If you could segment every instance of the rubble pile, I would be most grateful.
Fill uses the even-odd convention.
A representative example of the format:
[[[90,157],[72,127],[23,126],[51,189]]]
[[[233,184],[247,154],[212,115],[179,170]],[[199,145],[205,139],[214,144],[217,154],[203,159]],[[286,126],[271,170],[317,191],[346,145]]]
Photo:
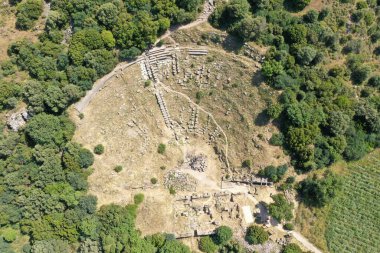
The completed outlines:
[[[168,172],[165,176],[164,181],[164,185],[168,188],[175,189],[173,190],[180,191],[196,191],[196,180],[189,175],[180,171],[176,170],[173,170]]]

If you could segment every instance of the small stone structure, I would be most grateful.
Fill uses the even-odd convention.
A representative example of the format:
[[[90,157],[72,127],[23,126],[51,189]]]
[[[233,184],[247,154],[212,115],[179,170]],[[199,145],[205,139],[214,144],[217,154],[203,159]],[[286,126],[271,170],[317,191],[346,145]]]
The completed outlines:
[[[7,120],[7,124],[10,129],[14,131],[17,131],[26,124],[26,122],[29,118],[28,112],[24,109],[24,110],[11,114],[9,118]]]

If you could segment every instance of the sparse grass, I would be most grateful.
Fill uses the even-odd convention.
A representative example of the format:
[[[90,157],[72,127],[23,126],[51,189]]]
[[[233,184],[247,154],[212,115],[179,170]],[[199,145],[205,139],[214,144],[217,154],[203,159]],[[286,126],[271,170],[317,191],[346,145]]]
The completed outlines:
[[[162,143],[160,143],[158,147],[157,152],[160,154],[164,154],[166,150],[166,145]]]
[[[140,193],[135,195],[134,196],[134,203],[137,205],[141,204],[144,200],[144,194]]]
[[[175,195],[176,193],[175,189],[172,187],[169,188],[169,192],[171,195]]]

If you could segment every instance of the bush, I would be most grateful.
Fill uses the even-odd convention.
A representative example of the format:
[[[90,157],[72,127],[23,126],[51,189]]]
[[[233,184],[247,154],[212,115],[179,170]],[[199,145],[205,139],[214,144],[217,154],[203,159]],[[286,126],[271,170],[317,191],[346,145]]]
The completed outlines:
[[[141,53],[141,52],[138,48],[134,47],[131,47],[133,48],[122,50],[120,53],[119,58],[122,60],[130,60],[128,61],[135,60]]]
[[[21,30],[28,30],[32,28],[33,27],[40,16],[43,10],[43,1],[41,0],[25,0],[27,1],[23,1],[18,5],[17,6],[17,12],[16,16],[17,18],[16,23],[16,27]]]
[[[267,178],[274,182],[279,182],[283,177],[288,169],[286,165],[282,165],[277,167],[273,166],[268,166],[261,170],[260,170],[258,174],[259,176]]]
[[[158,178],[151,178],[151,180],[150,180],[152,184],[156,184],[158,180],[156,179]]]
[[[375,87],[379,89],[380,89],[380,77],[378,74],[377,76],[373,76],[368,80],[367,84],[370,86]]]
[[[275,201],[269,205],[269,211],[270,215],[274,217],[277,220],[281,222],[283,220],[289,221],[293,218],[293,214],[292,211],[294,207],[293,203],[288,202],[283,194],[276,194],[278,195],[273,195],[272,198]]]
[[[94,151],[95,154],[99,155],[103,154],[105,149],[103,145],[101,144],[99,144],[95,146]]]
[[[166,145],[162,143],[160,144],[159,145],[157,151],[159,154],[164,154],[166,150]]]
[[[120,165],[119,165],[115,167],[114,170],[114,171],[118,173],[122,171],[123,169],[124,168]]]
[[[169,188],[169,192],[171,195],[175,195],[176,194],[176,190],[172,187]]]
[[[351,76],[351,78],[354,84],[360,84],[364,82],[370,74],[371,73],[371,69],[367,66],[359,66],[353,70]]]
[[[206,237],[202,237],[199,242],[199,248],[202,252],[211,253],[215,253],[218,248],[210,237],[211,236],[204,236]]]
[[[287,223],[284,225],[284,229],[289,230],[294,230],[294,225],[291,223]]]
[[[245,239],[249,244],[253,245],[262,244],[269,239],[269,235],[267,231],[265,231],[263,227],[255,225],[249,227],[248,228],[246,232]]]
[[[137,205],[141,204],[144,200],[144,194],[140,193],[135,195],[134,196],[134,201],[135,205]]]
[[[329,203],[337,194],[340,190],[341,186],[341,179],[330,171],[327,171],[324,176],[324,178],[319,179],[315,176],[312,178],[308,178],[300,182],[298,188],[298,192],[301,196],[301,200],[307,205],[317,207],[322,207]]]
[[[303,253],[302,249],[296,244],[295,243],[292,243],[288,244],[283,248],[282,253]]]
[[[284,142],[284,137],[282,133],[276,133],[274,134],[273,134],[269,141],[270,144],[274,146],[282,146]]]
[[[221,245],[226,243],[232,238],[233,232],[231,228],[227,226],[221,226],[216,229],[216,232],[214,236],[214,240],[217,245]]]
[[[246,161],[245,159],[242,163],[242,167],[247,168],[251,168],[252,166],[252,161],[248,159]]]

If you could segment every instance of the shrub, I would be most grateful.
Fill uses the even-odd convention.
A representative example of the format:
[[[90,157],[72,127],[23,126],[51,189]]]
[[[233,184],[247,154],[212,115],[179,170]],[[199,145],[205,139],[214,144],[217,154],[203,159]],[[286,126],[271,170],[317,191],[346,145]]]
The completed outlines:
[[[114,171],[118,173],[122,171],[123,169],[124,168],[120,165],[119,165],[115,167],[114,170]]]
[[[2,231],[2,235],[5,241],[10,243],[16,240],[17,234],[17,230],[16,230],[12,228],[8,227],[6,228]]]
[[[217,245],[221,245],[226,243],[232,238],[233,232],[231,228],[227,226],[221,226],[219,227],[218,227],[214,236],[214,240]]]
[[[101,144],[99,144],[95,146],[94,151],[95,154],[100,155],[104,153],[104,146]]]
[[[119,58],[122,60],[130,60],[128,61],[135,60],[141,53],[141,52],[138,48],[134,47],[131,47],[133,48],[122,50],[120,53]]]
[[[245,159],[242,163],[242,167],[247,168],[251,168],[252,164],[252,161],[248,159],[246,161]]]
[[[269,235],[267,231],[265,231],[263,227],[255,225],[248,227],[247,231],[246,232],[245,239],[248,243],[252,245],[261,244],[268,240],[269,239]]]
[[[293,215],[292,210],[294,206],[293,203],[288,202],[283,194],[272,195],[274,202],[269,205],[269,211],[270,215],[274,217],[277,220],[281,222],[283,220],[290,221],[293,217]]]
[[[380,77],[378,74],[377,76],[373,76],[369,79],[367,83],[369,86],[376,87],[380,89]]]
[[[291,223],[287,223],[284,225],[284,229],[289,230],[294,230],[294,225]]]
[[[169,192],[171,195],[175,195],[176,194],[176,190],[172,187],[169,188]]]
[[[303,253],[302,249],[296,244],[294,243],[289,243],[291,244],[287,244],[284,248],[282,252],[283,253]]]
[[[144,200],[144,194],[140,193],[135,195],[134,196],[134,203],[137,205],[141,204]]]
[[[273,134],[269,141],[270,144],[274,146],[282,146],[284,142],[284,137],[282,133],[276,133],[274,134]]]
[[[166,145],[162,143],[160,144],[159,145],[157,151],[159,154],[164,154],[166,150]]]
[[[265,177],[269,179],[274,182],[279,182],[285,174],[287,170],[288,169],[286,165],[282,165],[277,167],[273,166],[268,166],[261,170],[260,170],[258,174],[263,177]]]
[[[359,66],[353,70],[351,76],[351,78],[354,84],[360,84],[365,81],[371,72],[371,69],[367,66]]]
[[[152,81],[148,80],[144,82],[144,86],[145,88],[150,86],[151,84],[151,82]]]
[[[151,180],[150,180],[152,184],[156,184],[158,180],[156,179],[158,178],[151,178]]]
[[[206,237],[202,237],[199,242],[199,248],[202,252],[211,253],[215,253],[218,248],[210,237],[211,236],[204,236]]]

